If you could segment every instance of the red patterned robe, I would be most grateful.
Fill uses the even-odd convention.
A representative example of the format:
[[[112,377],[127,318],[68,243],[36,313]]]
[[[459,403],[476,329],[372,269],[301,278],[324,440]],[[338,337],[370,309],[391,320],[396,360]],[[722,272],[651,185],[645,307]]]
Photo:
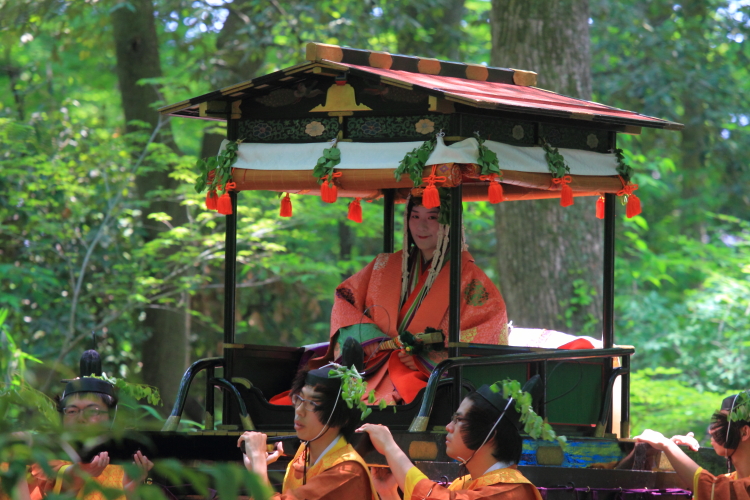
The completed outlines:
[[[402,277],[402,251],[391,254],[380,254],[363,269],[343,282],[337,289],[332,313],[330,337],[335,346],[339,329],[362,323],[373,323],[387,337],[396,338],[400,328],[414,334],[423,333],[428,326],[445,332],[447,347],[450,268],[451,262],[446,262],[418,309],[408,319],[405,315],[427,279],[428,270],[424,270],[414,290],[400,308],[400,300]],[[507,317],[505,303],[499,291],[480,268],[476,266],[471,255],[467,251],[462,252],[460,342],[467,342],[507,346]],[[385,399],[391,403],[400,397],[406,403],[413,401],[420,389],[424,388],[432,367],[447,356],[446,350],[415,356],[420,371],[413,371],[401,362],[394,350],[380,350],[369,360],[368,356],[377,349],[377,345],[365,350],[368,367],[375,366],[384,356],[389,358],[375,374],[368,378],[368,387],[375,390],[377,400]]]

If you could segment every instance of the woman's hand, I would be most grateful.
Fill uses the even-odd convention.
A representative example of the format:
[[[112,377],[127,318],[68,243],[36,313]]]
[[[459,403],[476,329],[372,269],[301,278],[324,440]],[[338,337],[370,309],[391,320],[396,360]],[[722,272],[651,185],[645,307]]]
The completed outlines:
[[[664,437],[664,435],[656,431],[647,429],[640,435],[635,437],[636,442],[643,442],[649,444],[655,448],[660,451],[665,451],[671,442],[670,440]]]
[[[402,349],[397,351],[397,354],[400,361],[410,369],[414,371],[418,371],[419,370],[413,355],[409,354],[404,350]]]
[[[675,443],[675,444],[688,446],[689,449],[696,452],[698,451],[700,447],[699,442],[695,438],[693,432],[690,432],[686,435],[678,435],[672,436],[671,441]]]
[[[369,434],[370,440],[377,451],[387,457],[388,447],[397,446],[388,427],[377,424],[368,424],[363,425],[354,431],[360,433],[365,432]]]

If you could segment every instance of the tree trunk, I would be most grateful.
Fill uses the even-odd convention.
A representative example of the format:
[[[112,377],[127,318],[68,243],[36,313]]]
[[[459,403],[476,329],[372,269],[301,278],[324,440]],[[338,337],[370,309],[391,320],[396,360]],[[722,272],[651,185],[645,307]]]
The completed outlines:
[[[576,334],[600,336],[602,307],[602,223],[595,218],[595,204],[593,199],[577,198],[573,206],[562,208],[557,200],[544,200],[502,203],[496,206],[495,222],[498,244],[498,273],[510,320],[517,326],[554,329]],[[575,97],[590,99],[591,91],[588,1],[570,0],[529,2],[524,0],[493,0],[491,17],[492,29],[492,65],[537,71],[539,87]]]
[[[679,218],[682,233],[690,237],[702,239],[706,238],[705,216],[706,204],[702,202],[701,195],[705,189],[706,180],[705,176],[707,155],[709,150],[708,139],[710,135],[706,124],[708,107],[707,103],[703,101],[700,93],[694,92],[688,87],[681,96],[684,109],[685,127],[682,131],[681,144],[681,160],[680,169],[682,185],[679,207],[681,214]],[[705,0],[687,0],[682,5],[685,21],[685,36],[692,38],[691,48],[692,54],[686,54],[686,58],[695,65],[691,68],[686,68],[695,73],[706,71],[709,66],[704,55],[710,52],[707,40],[701,34],[709,29],[707,21],[709,6]],[[701,85],[701,81],[693,81],[697,85]],[[698,79],[691,75],[692,79]]]
[[[155,85],[137,85],[140,79],[162,77],[153,6],[150,0],[132,0],[128,3],[132,8],[123,6],[114,10],[111,15],[117,60],[117,72],[127,130],[132,131],[139,128],[130,121],[138,120],[149,124],[152,131],[157,125],[160,119],[151,105],[161,99],[158,89]],[[143,381],[159,387],[166,407],[170,409],[176,395],[182,375],[187,366],[189,353],[188,310],[189,301],[183,300],[179,311],[151,308],[147,310],[145,322],[153,335],[142,345]],[[163,229],[158,223],[147,218],[152,212],[164,212],[171,215],[174,227],[187,222],[186,210],[175,200],[159,200],[153,202],[143,211],[142,222],[147,231],[146,240],[152,239]],[[178,181],[170,178],[166,166],[150,170],[149,175],[137,177],[136,184],[139,197],[144,200],[153,188],[175,189]],[[158,140],[177,151],[171,132],[171,128],[168,124],[162,127]]]

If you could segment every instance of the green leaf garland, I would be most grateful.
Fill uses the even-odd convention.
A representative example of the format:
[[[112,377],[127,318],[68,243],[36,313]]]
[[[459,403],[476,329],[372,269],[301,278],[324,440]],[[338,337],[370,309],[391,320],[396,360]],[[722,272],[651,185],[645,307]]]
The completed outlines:
[[[362,399],[367,391],[367,385],[355,367],[347,367],[339,364],[336,368],[332,368],[328,373],[329,378],[340,378],[342,382],[341,397],[350,409],[357,407],[362,413],[362,420],[364,420],[372,411]],[[374,390],[368,396],[368,401],[374,402]]]
[[[420,146],[406,154],[395,171],[394,176],[397,181],[401,180],[402,175],[407,174],[413,182],[415,187],[420,186],[423,182],[422,177],[426,162],[436,145],[436,138],[433,137],[425,142]]]
[[[625,182],[629,182],[631,178],[633,170],[626,162],[625,164],[625,159],[623,150],[618,148],[618,149],[613,150],[617,160],[617,164],[616,169],[618,173],[625,181]]]
[[[552,174],[554,178],[561,178],[570,173],[570,168],[566,163],[564,157],[559,152],[558,148],[554,148],[545,140],[542,146],[545,152],[545,158],[547,162],[550,173]]]
[[[739,394],[734,402],[733,408],[729,416],[729,420],[733,422],[740,421],[750,421],[750,394],[746,391]]]
[[[499,167],[499,160],[496,153],[492,151],[484,145],[485,140],[481,138],[478,132],[475,132],[476,139],[478,143],[479,153],[477,163],[481,168],[480,175],[485,175],[496,174],[501,177],[501,171]]]
[[[567,441],[565,436],[557,436],[555,432],[550,425],[543,420],[532,408],[532,396],[528,393],[522,391],[521,385],[518,381],[510,379],[505,379],[504,381],[495,383],[490,386],[491,390],[496,393],[502,392],[504,398],[509,399],[513,399],[516,409],[521,415],[520,420],[524,425],[524,431],[530,436],[535,439],[541,439],[549,441],[557,441],[560,446],[564,449]]]
[[[241,141],[227,143],[226,148],[215,157],[200,159],[195,163],[199,173],[195,185],[196,192],[200,193],[207,189],[210,191],[216,191],[219,185],[224,186],[232,180],[232,166],[236,161],[238,148]],[[209,179],[210,171],[214,171],[213,179]]]
[[[318,183],[320,184],[324,183],[323,178],[325,177],[330,187],[333,183],[333,179],[332,175],[335,167],[341,162],[341,153],[334,143],[331,147],[323,150],[323,156],[318,159],[313,171],[313,175],[318,179]]]
[[[109,377],[104,372],[100,377],[93,374],[89,375],[89,377],[103,380],[111,384],[118,389],[119,393],[126,395],[137,401],[144,399],[152,406],[163,405],[159,390],[155,387],[143,384],[137,384],[128,382],[122,378]]]

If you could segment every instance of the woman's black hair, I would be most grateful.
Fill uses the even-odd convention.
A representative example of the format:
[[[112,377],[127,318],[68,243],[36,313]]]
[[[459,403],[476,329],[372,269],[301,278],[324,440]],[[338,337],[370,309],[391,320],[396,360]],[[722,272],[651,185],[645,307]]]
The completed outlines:
[[[739,445],[741,441],[741,430],[745,425],[750,426],[750,422],[746,421],[732,421],[730,426],[727,413],[723,411],[717,411],[712,415],[711,422],[709,426],[709,433],[717,444],[727,449],[736,449]]]
[[[500,415],[497,409],[478,393],[474,392],[466,397],[473,403],[464,418],[466,418],[461,427],[461,436],[466,446],[472,450],[477,450],[482,444]],[[498,424],[493,434],[487,442],[487,446],[492,446],[492,456],[499,461],[517,464],[521,457],[523,442],[519,432],[511,420],[504,417]]]
[[[351,439],[361,419],[361,411],[356,408],[350,409],[344,401],[339,396],[339,388],[322,384],[315,384],[312,388],[315,392],[319,393],[320,397],[319,405],[315,410],[318,420],[323,424],[329,423],[330,427],[338,428],[341,435],[350,443]],[[302,370],[297,373],[291,387],[290,397],[300,393],[306,384],[305,381],[309,370]],[[336,405],[337,398],[340,399]]]

